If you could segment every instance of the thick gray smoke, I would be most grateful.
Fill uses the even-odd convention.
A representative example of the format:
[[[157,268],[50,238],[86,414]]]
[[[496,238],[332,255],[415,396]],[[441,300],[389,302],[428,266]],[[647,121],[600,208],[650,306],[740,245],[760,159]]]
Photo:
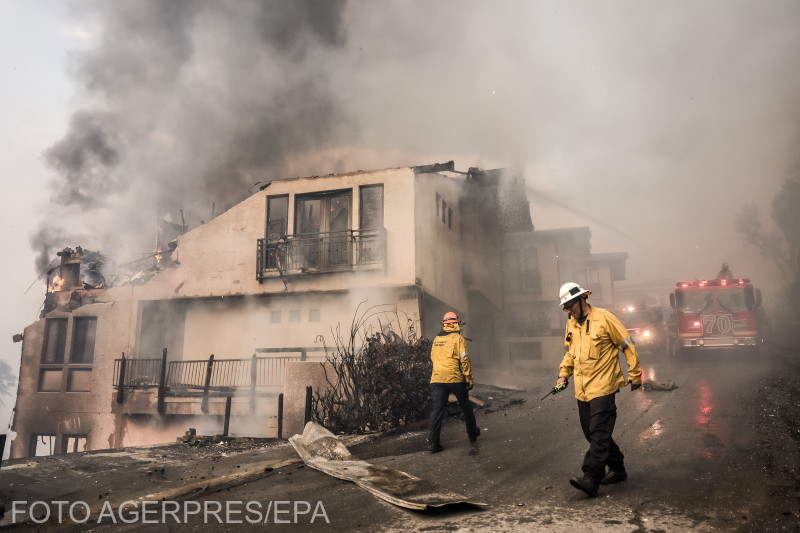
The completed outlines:
[[[581,0],[484,2],[404,1],[123,0],[80,4],[100,19],[103,29],[93,49],[76,55],[73,68],[82,103],[63,138],[45,152],[58,174],[42,235],[54,227],[93,238],[76,244],[111,254],[115,245],[142,252],[120,236],[154,226],[156,218],[182,210],[193,225],[243,199],[254,184],[276,178],[456,160],[458,166],[516,166],[529,182],[535,227],[592,226],[593,252],[628,251],[630,279],[709,277],[726,261],[738,276],[767,277],[755,272],[763,261],[734,231],[734,217],[745,202],[754,201],[767,213],[772,198],[798,163],[800,92],[800,4],[792,0],[758,3],[747,0],[601,3]],[[45,264],[52,254],[44,241],[35,241]]]
[[[53,187],[52,208],[32,241],[40,254],[37,265],[41,270],[52,258],[53,249],[77,243],[53,241],[52,234],[58,227],[91,240],[84,245],[115,248],[104,252],[151,252],[152,232],[158,217],[171,215],[174,220],[182,209],[193,226],[245,198],[254,183],[287,175],[291,156],[324,149],[347,123],[322,65],[347,42],[342,19],[343,1],[309,0],[287,2],[239,1],[136,1],[90,3],[90,10],[103,10],[103,29],[96,48],[76,57],[74,73],[89,104],[75,113],[63,138],[44,152],[47,162],[59,173]]]

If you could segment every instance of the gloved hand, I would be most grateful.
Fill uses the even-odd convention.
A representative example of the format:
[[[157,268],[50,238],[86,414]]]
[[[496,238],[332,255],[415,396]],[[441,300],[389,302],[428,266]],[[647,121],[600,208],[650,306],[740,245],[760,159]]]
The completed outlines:
[[[473,389],[474,383],[472,382],[467,382],[466,385],[466,390],[469,391]]]
[[[636,383],[630,382],[631,387],[631,391],[634,391],[641,388],[642,386],[642,384],[640,383]]]

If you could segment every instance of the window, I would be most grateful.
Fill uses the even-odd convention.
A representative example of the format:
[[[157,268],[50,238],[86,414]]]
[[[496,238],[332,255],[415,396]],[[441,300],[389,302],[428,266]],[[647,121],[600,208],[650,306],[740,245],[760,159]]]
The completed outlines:
[[[68,319],[47,319],[45,327],[45,334],[42,358],[39,374],[38,392],[89,392],[91,388],[91,374],[94,355],[97,324],[97,317],[75,317],[72,321],[72,333],[70,349],[68,358],[65,349],[67,342]]]
[[[270,311],[270,322],[273,323],[280,323],[281,321],[281,311]]]
[[[67,391],[72,392],[89,392],[91,389],[91,368],[84,368],[80,369],[68,369],[68,376]]]
[[[93,361],[95,338],[97,319],[94,317],[82,317],[74,319],[73,334],[73,342],[71,356],[71,363],[92,363]]]
[[[540,275],[538,267],[538,249],[531,247],[505,251],[504,275],[507,285],[507,292],[525,291],[532,292],[537,295],[541,293],[541,286]]]
[[[452,229],[453,210],[448,205],[438,193],[435,194],[436,208],[436,218],[441,220],[445,224],[447,225],[449,229]]]
[[[351,191],[343,191],[301,196],[297,197],[296,216],[296,232],[301,241],[301,251],[303,267],[313,269],[336,265],[349,265],[351,261],[350,219]]]
[[[364,186],[360,188],[360,229],[381,229],[384,225],[384,190],[383,185],[372,185],[368,186]]]
[[[267,219],[266,238],[269,240],[276,240],[286,236],[288,232],[288,206],[289,196],[281,196],[269,197],[267,201]]]
[[[290,310],[289,313],[289,322],[300,322],[301,318],[301,314],[300,310]]]
[[[39,385],[38,392],[60,392],[62,389],[63,373],[63,369],[43,369],[40,370]]]
[[[51,364],[63,363],[65,350],[67,326],[67,319],[47,319],[45,327],[45,340],[43,348],[42,363]]]
[[[308,321],[311,322],[319,322],[320,320],[321,314],[321,310],[319,309],[310,309],[308,315]]]
[[[343,191],[300,196],[297,199],[296,226],[298,234],[307,235],[348,230],[350,226],[350,211],[351,195],[350,191]]]
[[[56,435],[54,434],[47,434],[35,433],[31,435],[29,449],[29,457],[35,457],[54,455]]]
[[[266,268],[282,268],[286,261],[283,250],[279,247],[279,241],[288,235],[288,205],[289,197],[285,195],[283,196],[269,197],[267,201],[267,220],[266,237],[267,241]]]
[[[72,435],[66,434],[62,436],[61,454],[87,451],[87,435]]]
[[[535,248],[526,248],[521,251],[522,263],[522,277],[523,289],[530,290],[537,294],[541,294],[541,288],[540,275],[538,267],[538,250]]]

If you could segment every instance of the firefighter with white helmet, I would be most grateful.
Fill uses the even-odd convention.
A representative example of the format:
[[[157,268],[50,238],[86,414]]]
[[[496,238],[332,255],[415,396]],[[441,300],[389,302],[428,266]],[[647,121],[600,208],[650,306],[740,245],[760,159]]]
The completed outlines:
[[[612,438],[616,417],[615,394],[629,382],[633,391],[641,387],[641,371],[635,346],[625,327],[611,311],[590,305],[587,298],[592,292],[575,283],[570,282],[562,285],[559,291],[559,306],[569,315],[565,331],[565,354],[559,368],[559,377],[555,388],[559,390],[566,386],[568,378],[572,375],[582,431],[590,446],[584,458],[582,477],[570,479],[570,483],[576,488],[592,496],[597,496],[599,485],[619,482],[627,479],[623,454]],[[620,367],[618,353],[624,352],[628,366],[629,379],[625,380]]]
[[[433,406],[429,426],[429,451],[438,452],[443,450],[440,440],[442,424],[450,393],[455,396],[463,412],[469,442],[474,444],[480,434],[468,396],[468,391],[472,389],[474,382],[469,358],[467,354],[466,340],[461,334],[461,321],[455,312],[447,312],[442,319],[442,329],[432,342],[431,359],[432,363],[431,390]]]

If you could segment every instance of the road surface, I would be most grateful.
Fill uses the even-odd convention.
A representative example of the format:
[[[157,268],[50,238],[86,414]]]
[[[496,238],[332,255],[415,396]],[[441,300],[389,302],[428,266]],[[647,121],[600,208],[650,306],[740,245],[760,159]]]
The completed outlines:
[[[476,411],[481,431],[479,454],[470,457],[462,422],[454,417],[446,421],[442,442],[446,450],[436,454],[428,453],[423,430],[407,431],[350,447],[355,457],[404,471],[490,505],[484,510],[461,506],[429,511],[409,511],[384,502],[356,486],[295,463],[279,468],[256,480],[194,499],[204,505],[232,505],[233,514],[191,515],[185,517],[149,515],[149,525],[141,517],[130,524],[86,522],[81,531],[370,531],[402,532],[415,531],[503,532],[540,531],[567,532],[584,531],[800,531],[800,415],[799,398],[800,354],[768,347],[757,360],[717,353],[701,359],[674,361],[659,353],[641,354],[645,380],[655,383],[675,382],[679,387],[672,391],[623,389],[618,396],[618,420],[614,436],[626,456],[629,479],[623,483],[601,487],[599,497],[591,499],[568,484],[569,477],[579,475],[582,457],[588,446],[581,433],[572,389],[540,401],[555,379],[535,378],[525,392],[511,392],[475,387],[484,397],[493,396],[492,406]],[[247,461],[292,458],[292,450],[285,446],[247,455]],[[194,476],[184,475],[179,481],[172,465],[163,475],[165,486],[178,486]],[[194,467],[211,477],[207,451]],[[111,493],[124,490],[95,472]],[[40,531],[68,530],[42,524]],[[130,475],[143,476],[140,468]]]

